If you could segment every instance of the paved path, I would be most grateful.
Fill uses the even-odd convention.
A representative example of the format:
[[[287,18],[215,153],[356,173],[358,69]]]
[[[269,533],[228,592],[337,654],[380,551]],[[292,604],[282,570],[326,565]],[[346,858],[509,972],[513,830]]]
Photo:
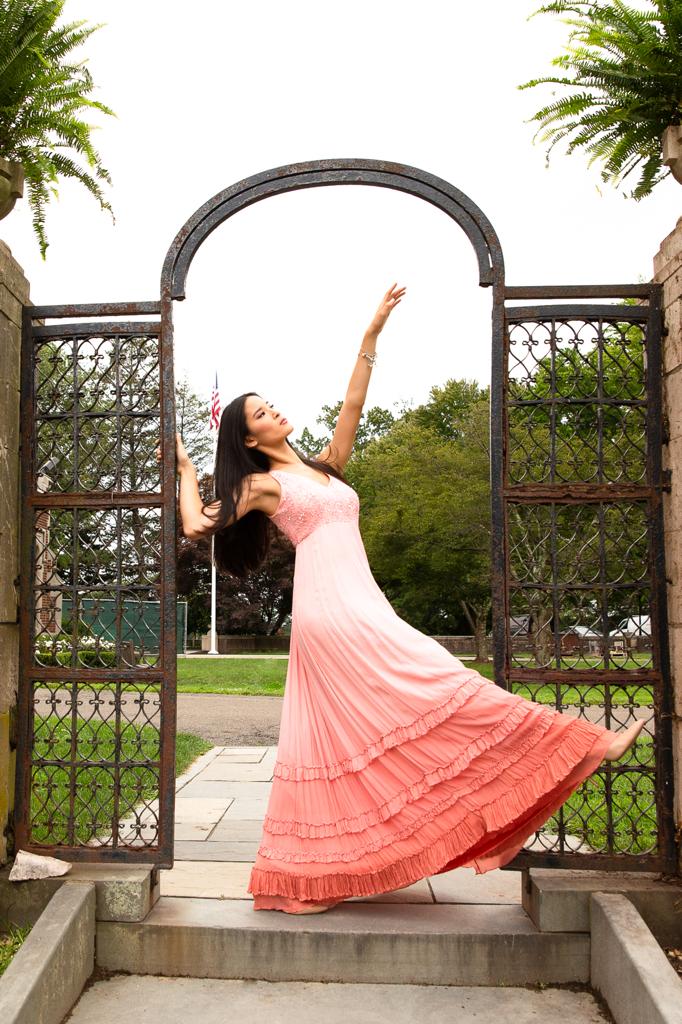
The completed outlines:
[[[216,745],[270,746],[278,742],[283,696],[260,696],[217,694],[193,694],[179,693],[177,699],[177,731],[193,733]]]
[[[241,746],[267,746],[278,743],[283,696],[252,696],[248,695],[179,693],[177,697],[177,730],[197,735],[216,745]],[[654,733],[653,710],[646,707],[634,708],[635,717],[648,719],[647,732]],[[614,708],[618,721],[610,727],[616,729],[628,725],[629,707]],[[604,709],[596,706],[586,709],[586,718],[604,725]],[[131,719],[138,718],[139,709],[134,694],[124,696],[123,705],[130,703],[129,715]],[[47,690],[38,690],[37,695],[38,707],[47,714]],[[578,706],[568,706],[562,713],[575,716],[579,711]],[[70,700],[69,690],[59,691],[60,699]],[[153,721],[154,711],[149,705],[146,712]]]
[[[178,731],[194,733],[217,745],[274,745],[278,743],[283,696],[255,696],[219,694],[180,694],[178,696]],[[622,726],[631,724],[629,707],[614,708],[618,721],[609,726],[616,731]],[[636,719],[644,718],[648,721],[647,732],[654,733],[653,709],[644,707],[633,709]],[[585,717],[594,722],[604,725],[604,709],[600,707],[585,708]],[[565,708],[562,713],[574,716],[579,715],[578,705]]]
[[[195,734],[214,744],[221,745],[270,745],[278,742],[283,696],[258,696],[223,694],[196,694],[178,693],[177,698],[177,731]],[[145,705],[144,718],[140,713],[139,696],[131,692],[124,694],[121,703],[124,713],[129,719],[143,725],[145,720],[155,722],[158,717],[158,710],[153,703],[155,696],[148,690],[149,703]],[[54,711],[63,716],[71,699],[71,691],[65,688],[53,694],[56,700]],[[50,712],[50,691],[42,688],[36,692],[36,705],[40,714],[47,716]],[[90,718],[93,713],[89,705],[94,693],[84,688],[80,692],[83,717]],[[105,703],[113,701],[113,695],[102,688],[96,692]],[[107,717],[107,708],[99,712]]]
[[[161,895],[224,899],[250,899],[246,886],[262,833],[262,826],[273,778],[277,746],[253,746],[231,747],[216,746],[196,760],[186,774],[177,780],[175,826],[175,867],[161,872]],[[364,901],[459,902],[521,903],[521,876],[519,872],[496,870],[477,876],[472,869],[458,869],[429,879],[423,879],[404,889],[371,897],[355,897]]]

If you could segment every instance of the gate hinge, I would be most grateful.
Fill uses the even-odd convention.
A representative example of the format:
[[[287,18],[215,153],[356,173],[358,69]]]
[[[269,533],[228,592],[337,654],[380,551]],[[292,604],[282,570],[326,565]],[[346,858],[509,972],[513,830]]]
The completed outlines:
[[[668,493],[670,493],[672,489],[672,469],[664,469],[662,472],[662,490]]]

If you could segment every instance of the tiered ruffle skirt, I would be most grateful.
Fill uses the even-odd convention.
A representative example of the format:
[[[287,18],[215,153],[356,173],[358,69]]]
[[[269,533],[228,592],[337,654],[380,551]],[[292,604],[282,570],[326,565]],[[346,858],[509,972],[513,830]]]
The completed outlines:
[[[567,715],[501,689],[449,653],[439,642],[414,628],[397,614],[373,578],[356,522],[326,522],[300,541],[296,549],[290,653],[274,775],[260,842],[247,887],[255,909],[302,910],[312,902],[331,904],[352,896],[368,896],[403,888],[423,878],[466,865],[482,873],[507,863],[599,765],[616,734],[600,725]]]
[[[462,866],[473,867],[477,875],[507,863],[599,765],[616,734],[600,725],[565,714],[505,691],[464,666],[461,677],[445,701],[338,760],[297,764],[277,759],[261,841],[247,888],[253,896],[254,909],[277,909],[295,912],[316,903],[334,904],[348,897],[379,894],[408,886],[423,878]]]

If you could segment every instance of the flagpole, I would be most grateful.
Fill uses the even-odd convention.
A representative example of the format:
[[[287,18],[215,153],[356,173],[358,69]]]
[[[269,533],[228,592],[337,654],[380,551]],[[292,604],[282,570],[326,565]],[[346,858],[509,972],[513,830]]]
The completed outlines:
[[[211,578],[211,646],[207,654],[218,654],[217,643],[216,618],[216,567],[214,559],[214,535],[211,536],[211,565],[212,569]],[[217,431],[214,443],[214,468],[216,459],[217,445]]]
[[[214,559],[214,534],[211,538],[211,622],[210,639],[211,645],[208,654],[213,655],[220,654],[217,647],[216,610],[216,598],[217,590],[216,567]],[[214,450],[213,455],[214,475],[217,454],[218,434],[220,411],[217,371],[215,377],[215,383],[211,398],[211,406],[209,426],[210,431],[215,428]]]

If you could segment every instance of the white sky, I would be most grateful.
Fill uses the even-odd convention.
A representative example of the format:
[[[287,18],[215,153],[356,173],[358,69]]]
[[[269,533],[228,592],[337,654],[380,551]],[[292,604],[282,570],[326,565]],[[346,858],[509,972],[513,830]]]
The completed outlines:
[[[65,17],[105,23],[76,53],[87,58],[101,100],[116,110],[117,119],[96,114],[95,144],[114,181],[107,190],[117,224],[78,183],[64,183],[47,213],[48,256],[41,260],[24,200],[0,226],[0,232],[31,280],[34,303],[156,300],[163,258],[178,230],[199,205],[237,180],[285,163],[356,156],[411,164],[446,179],[467,194],[488,216],[501,241],[509,285],[631,282],[651,279],[653,254],[680,214],[681,187],[670,177],[640,204],[601,182],[597,166],[555,147],[549,169],[545,169],[545,144],[531,143],[537,125],[524,122],[549,99],[551,86],[518,91],[517,84],[549,73],[569,29],[554,15],[526,19],[541,0],[479,0],[475,5],[442,0],[347,0],[342,4],[263,0],[259,3],[104,0],[66,0]],[[478,288],[475,255],[461,229],[427,202],[390,190],[360,185],[308,189],[258,202],[224,224],[205,242],[189,271],[186,302],[176,304],[175,379],[185,374],[208,402],[214,373],[218,372],[222,406],[240,392],[253,389],[275,404],[293,424],[292,442],[305,425],[312,429],[322,405],[343,397],[364,331],[385,291],[395,280],[408,291],[380,336],[366,406],[424,401],[431,386],[454,376],[489,381],[491,290]]]

